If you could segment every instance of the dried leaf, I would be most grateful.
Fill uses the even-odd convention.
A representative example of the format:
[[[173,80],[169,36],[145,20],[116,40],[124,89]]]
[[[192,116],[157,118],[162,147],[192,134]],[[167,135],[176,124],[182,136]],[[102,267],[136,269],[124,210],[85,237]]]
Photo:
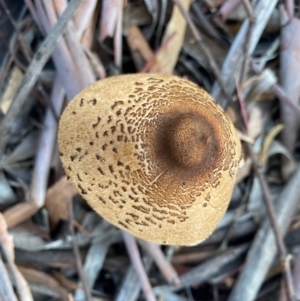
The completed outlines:
[[[299,105],[300,89],[300,39],[294,38],[299,35],[300,27],[300,20],[296,18],[292,18],[287,25],[282,27],[280,61],[280,79],[283,89],[294,104]],[[292,154],[294,152],[297,136],[297,131],[299,124],[299,115],[293,111],[295,110],[284,103],[281,103],[281,119],[285,126],[281,139],[283,143]]]
[[[7,225],[5,220],[2,214],[0,212],[0,236],[1,246],[6,249],[6,254],[9,256],[11,261],[14,261],[14,248],[13,239],[12,235],[9,234],[7,230]]]
[[[243,4],[242,3],[228,15],[224,15],[225,19],[226,17],[228,21],[240,22],[244,21],[248,17]],[[274,9],[266,25],[266,32],[278,32],[280,29],[280,16],[279,11],[278,9]]]
[[[187,28],[184,41],[183,47],[183,51],[194,58],[197,62],[199,64],[206,70],[212,71],[211,67],[202,51],[198,45],[196,44],[193,36],[191,30]],[[226,49],[225,49],[221,47],[214,41],[208,37],[204,34],[201,35],[203,45],[210,51],[212,55],[215,59],[219,66],[220,65],[221,65],[224,60],[226,56]]]
[[[175,35],[172,40],[168,43],[164,49],[158,56],[155,64],[151,67],[150,72],[166,74],[173,74],[175,66],[177,62],[179,54],[181,50],[183,44],[186,28],[186,21],[179,10],[177,6],[174,6],[171,18],[168,24],[163,38],[163,42],[175,33]],[[190,5],[190,0],[180,0],[183,6],[188,12]]]
[[[136,270],[131,266],[126,273],[123,279],[122,283],[118,292],[114,300],[117,301],[124,301],[122,300],[131,301],[135,301],[137,300],[141,290],[141,286],[139,280]],[[146,256],[143,259],[144,265],[147,272],[149,271],[152,265],[152,260],[150,257]]]
[[[249,176],[252,169],[252,160],[249,158],[247,158],[244,162],[244,164],[238,169],[238,173],[237,174],[235,184],[236,182],[236,184],[240,182],[248,176]]]
[[[122,8],[123,2],[123,0],[103,0],[102,3],[102,11],[100,29],[100,40],[102,41],[107,37],[113,37],[115,32],[119,16]]]
[[[265,120],[264,116],[265,116],[263,111],[261,107],[255,103],[255,104],[252,105],[249,111],[248,128],[248,134],[250,138],[250,139],[254,140],[255,139],[261,134],[264,127],[264,120]]]
[[[28,282],[33,292],[34,291],[40,293],[44,295],[59,298],[66,301],[68,300],[68,294],[67,292],[55,279],[44,273],[30,268],[20,267],[19,268],[20,272],[24,275],[25,278]]]
[[[55,228],[60,220],[64,220],[67,221],[69,217],[69,213],[68,209],[69,203],[77,192],[75,188],[70,181],[68,181],[66,176],[64,176],[50,188],[47,192],[45,204],[45,208],[47,209],[49,217],[50,226],[52,229]]]
[[[5,164],[11,164],[29,159],[35,156],[39,134],[37,131],[32,131],[29,135],[25,136],[21,142],[14,150],[10,155],[5,158],[4,163]]]
[[[279,141],[278,140],[274,140],[269,149],[268,154],[269,157],[276,154],[281,154],[283,157],[285,163],[283,168],[282,169],[283,175],[285,179],[289,178],[295,170],[295,169],[297,165],[294,158],[293,157],[286,147]]]
[[[145,64],[145,62],[149,61],[152,57],[153,53],[147,41],[139,28],[135,26],[131,26],[129,32],[129,34],[127,38],[127,42],[131,52],[132,57],[134,61],[137,70],[141,70]]]
[[[277,83],[277,78],[272,70],[268,69],[264,69],[264,71],[259,75],[254,76],[250,78],[245,82],[243,86],[243,90],[244,98],[246,102],[250,102],[259,99],[260,96],[264,93],[268,91],[273,85]]]
[[[150,15],[147,10],[147,7],[144,5],[138,5],[129,3],[124,9],[123,14],[123,26],[122,31],[123,29],[123,35],[128,36],[130,27],[132,26],[142,26],[150,24],[152,20]]]
[[[41,237],[41,236],[27,230],[24,230],[20,228],[14,228],[10,230],[10,232],[13,236],[14,240],[14,244],[16,248],[24,250],[33,251],[42,250],[46,244],[46,243]]]
[[[3,172],[1,170],[0,172],[0,202],[1,206],[6,206],[15,202],[16,201],[16,197],[12,189]]]
[[[103,267],[104,262],[109,248],[112,243],[116,241],[116,232],[115,235],[111,235],[104,240],[98,241],[94,240],[91,245],[86,256],[84,265],[83,269],[85,274],[87,283],[90,289],[92,289],[99,274]],[[75,294],[75,300],[84,300],[85,293],[82,288],[78,288]]]
[[[15,95],[22,81],[23,77],[23,72],[16,66],[15,65],[12,69],[11,73],[10,73],[6,88],[0,100],[0,108],[3,113],[6,114]]]
[[[15,282],[15,284],[18,294],[20,298],[20,301],[33,301],[32,295],[27,282],[26,281],[23,276],[17,268],[14,262],[15,259],[14,248],[13,238],[11,234],[8,233],[7,225],[5,220],[2,214],[0,212],[0,242],[8,262],[9,268],[8,270],[12,273],[12,278]]]
[[[295,295],[297,299],[300,299],[300,253],[298,250],[298,253],[295,259],[294,264],[293,276],[295,292]]]
[[[158,2],[155,0],[144,0],[144,4],[145,3],[149,13],[151,14],[152,18],[152,22],[150,27],[146,33],[146,37],[149,39],[153,34],[154,31],[157,24],[158,18]]]
[[[269,151],[270,147],[273,142],[275,138],[284,128],[283,124],[279,124],[275,126],[267,133],[267,134],[263,142],[263,146],[261,151],[259,155],[259,162],[261,166],[265,166],[267,162]]]
[[[150,60],[153,55],[153,52],[149,45],[148,41],[146,40],[141,31],[137,26],[131,26],[129,32],[128,38],[127,39],[129,47],[132,52],[137,51],[139,51],[144,60],[146,61]]]

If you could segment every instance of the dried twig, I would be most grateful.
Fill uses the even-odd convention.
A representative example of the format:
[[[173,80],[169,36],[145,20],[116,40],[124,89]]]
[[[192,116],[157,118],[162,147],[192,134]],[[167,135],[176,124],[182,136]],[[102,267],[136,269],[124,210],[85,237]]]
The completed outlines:
[[[119,69],[117,70],[121,70],[122,64],[122,59],[123,61],[122,54],[123,50],[122,35],[122,31],[123,11],[123,7],[124,6],[120,5],[118,11],[118,15],[114,37],[114,58],[115,66]]]
[[[255,172],[259,180],[262,190],[264,203],[266,207],[268,216],[272,229],[274,232],[277,247],[280,258],[281,265],[284,276],[287,294],[290,301],[294,300],[294,291],[292,278],[289,259],[288,258],[286,248],[283,241],[282,231],[280,231],[277,221],[276,215],[271,195],[265,179],[262,174],[261,170],[257,164],[251,146],[248,147],[249,151],[251,155]]]
[[[293,277],[294,281],[295,295],[298,300],[300,300],[300,253],[298,250],[298,253],[294,261]]]
[[[6,269],[3,263],[2,258],[0,258],[0,298],[1,300],[10,301],[17,301],[17,299],[13,290],[8,274]]]
[[[145,65],[140,71],[140,73],[145,73],[149,71],[149,70],[155,62],[157,57],[163,50],[173,38],[176,34],[177,33],[174,33],[164,40],[164,41],[160,46],[155,52],[151,58],[147,61]]]
[[[245,40],[244,47],[244,53],[245,53],[242,65],[240,81],[241,88],[242,87],[247,75],[249,69],[250,55],[249,51],[251,43],[252,36],[253,34],[253,30],[255,23],[255,19],[253,15],[253,11],[251,6],[248,0],[242,0],[248,14],[248,19],[250,20],[250,24],[248,29],[248,33]]]
[[[20,301],[33,301],[33,299],[28,283],[20,272],[15,264],[15,263],[10,257],[5,249],[5,248],[2,244],[1,248],[4,255],[7,261],[9,269],[11,273],[16,289],[18,296]]]
[[[221,6],[218,13],[219,13],[220,16],[222,21],[225,22],[228,17],[237,7],[241,2],[243,0],[226,0]]]
[[[174,268],[166,258],[159,245],[145,241],[139,239],[138,241],[139,243],[144,249],[152,258],[166,279],[168,283],[176,285],[180,285],[180,280],[178,275],[175,269]]]
[[[0,243],[1,251],[5,258],[8,265],[8,269],[12,277],[11,277],[16,289],[20,301],[34,301],[29,287],[27,282],[16,266],[14,260],[15,255],[14,252],[14,248],[13,237],[8,233],[7,229],[7,225],[4,218],[2,214],[0,214]]]
[[[294,15],[294,8],[295,4],[293,0],[285,0],[285,7],[289,18],[291,19]]]
[[[60,300],[65,301],[69,300],[67,298],[68,294],[67,290],[60,285],[54,278],[44,272],[39,271],[35,269],[21,266],[18,266],[18,268],[24,277],[28,282],[28,283],[32,284],[32,291],[43,293],[54,298]]]
[[[242,0],[243,4],[249,19],[252,23],[255,22],[255,18],[254,16],[252,7],[249,1],[250,0]]]
[[[144,294],[147,301],[156,301],[156,297],[155,296],[149,280],[141,259],[139,253],[136,241],[134,237],[130,234],[126,232],[122,231],[123,236],[126,247],[132,263],[139,277],[140,283],[141,283]]]
[[[77,35],[80,37],[82,37],[84,32],[88,27],[89,23],[91,19],[97,4],[97,0],[85,0],[80,7],[76,14],[74,19],[74,23],[77,29]]]
[[[44,206],[45,195],[47,187],[48,177],[51,161],[52,154],[56,141],[57,126],[57,121],[49,106],[46,114],[43,126],[43,130],[41,134],[39,143],[38,150],[35,160],[35,167],[32,179],[33,184],[30,193],[30,201],[35,203],[39,207]],[[55,80],[52,91],[50,101],[53,105],[55,112],[55,116],[60,116],[63,105],[64,95],[64,91],[60,84],[58,77]]]
[[[191,5],[192,11],[195,15],[195,16],[194,20],[203,28],[204,28],[208,35],[218,40],[220,40],[220,34],[217,30],[207,18],[202,10],[202,7],[198,4],[201,4],[199,2],[195,2]]]
[[[73,219],[74,221],[73,212],[73,203],[71,200],[69,203],[69,228],[70,234],[72,238],[72,246],[74,255],[76,259],[76,264],[78,273],[80,277],[85,295],[87,301],[91,301],[92,299],[91,293],[88,286],[85,275],[83,269],[80,255],[78,246],[75,239],[75,234],[73,226]]]
[[[130,49],[133,60],[137,70],[142,70],[145,61],[149,61],[153,56],[153,52],[149,45],[148,41],[147,41],[139,27],[135,26],[131,26],[129,30],[129,33],[127,37],[127,43]]]

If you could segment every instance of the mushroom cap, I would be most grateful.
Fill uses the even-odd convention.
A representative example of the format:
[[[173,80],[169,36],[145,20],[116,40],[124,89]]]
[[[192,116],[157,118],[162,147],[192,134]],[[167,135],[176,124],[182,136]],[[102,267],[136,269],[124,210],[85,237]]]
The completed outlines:
[[[241,155],[241,147],[235,128],[220,106],[216,104],[210,95],[190,81],[169,75],[145,74],[134,74],[111,77],[101,80],[86,88],[69,103],[60,120],[58,138],[60,154],[65,171],[82,196],[97,213],[116,226],[142,239],[160,244],[185,245],[194,245],[202,241],[212,233],[227,209],[230,200]]]

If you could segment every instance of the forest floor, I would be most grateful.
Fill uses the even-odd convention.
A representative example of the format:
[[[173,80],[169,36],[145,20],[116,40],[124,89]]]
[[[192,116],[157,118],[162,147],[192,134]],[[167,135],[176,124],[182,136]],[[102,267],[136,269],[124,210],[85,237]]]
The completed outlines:
[[[0,300],[9,301],[79,300],[128,301],[144,300],[185,301],[300,301],[300,141],[299,137],[300,55],[300,9],[298,1],[254,0],[58,0],[0,0],[0,209]],[[58,122],[65,107],[78,93],[97,80],[116,75],[129,73],[148,73],[171,74],[188,79],[207,91],[224,110],[236,127],[243,149],[243,162],[238,171],[232,196],[227,212],[212,235],[201,243],[192,247],[157,245],[128,236],[96,214],[80,196],[65,175],[60,158],[57,143]]]

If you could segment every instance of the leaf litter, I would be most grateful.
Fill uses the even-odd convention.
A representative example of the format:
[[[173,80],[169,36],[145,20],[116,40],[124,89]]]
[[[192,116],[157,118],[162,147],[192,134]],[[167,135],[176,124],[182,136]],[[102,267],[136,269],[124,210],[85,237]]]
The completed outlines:
[[[0,263],[0,295],[3,300],[112,300],[125,301],[146,300],[265,301],[269,300],[290,301],[299,299],[300,260],[299,167],[300,154],[299,131],[299,41],[297,37],[300,27],[298,2],[261,0],[178,0],[174,1],[138,0],[115,1],[75,0],[18,0],[15,7],[12,1],[0,0],[3,25],[0,29],[2,42],[0,93],[0,243],[2,256]],[[118,73],[157,72],[185,77],[205,88],[226,111],[238,130],[243,146],[243,158],[229,208],[218,228],[205,242],[193,247],[159,246],[129,238],[93,212],[66,179],[59,159],[56,141],[58,119],[65,105],[86,86],[99,79]]]

